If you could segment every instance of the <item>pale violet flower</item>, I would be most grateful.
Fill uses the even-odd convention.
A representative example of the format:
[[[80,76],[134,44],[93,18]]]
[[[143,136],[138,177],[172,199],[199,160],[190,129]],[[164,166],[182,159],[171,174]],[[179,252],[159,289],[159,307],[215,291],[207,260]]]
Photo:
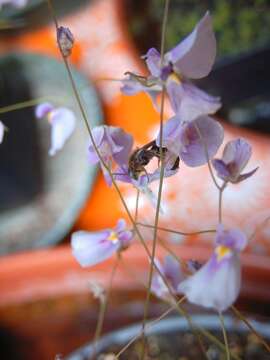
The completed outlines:
[[[116,127],[103,125],[95,127],[92,131],[94,141],[99,153],[107,167],[109,167],[112,171],[114,164],[121,166],[128,163],[128,159],[133,145],[133,137],[120,128]],[[106,182],[111,186],[111,179],[107,171],[102,164],[93,144],[91,142],[88,149],[88,158],[91,164],[95,164],[100,163],[103,171]]]
[[[206,146],[209,159],[211,159],[216,153],[223,141],[224,135],[224,131],[221,125],[213,119],[207,116],[201,116],[190,122],[182,122],[178,114],[166,122],[163,129],[163,133],[162,146],[167,148],[172,153],[180,157],[186,165],[193,167],[202,165],[207,162],[206,151]],[[158,135],[156,142],[159,147],[160,145],[160,135]]]
[[[107,229],[99,231],[94,232],[82,231],[78,231],[72,234],[71,238],[71,242],[72,252],[74,256],[83,268],[84,267],[92,266],[101,262],[111,257],[112,255],[129,247],[132,241],[133,236],[133,232],[132,232],[126,228],[126,223],[124,219],[120,219],[114,229]]]
[[[5,128],[4,124],[0,121],[0,145],[2,143],[4,138]]]
[[[155,263],[157,267],[166,280],[167,283],[170,287],[172,293],[177,294],[179,284],[184,278],[181,268],[180,264],[175,258],[170,255],[167,255],[164,260],[163,264],[157,259],[155,259]],[[160,274],[155,270],[153,277],[151,287],[151,291],[158,297],[164,300],[173,300],[172,296],[168,289],[168,288]]]
[[[0,10],[3,5],[8,5],[12,6],[16,8],[22,8],[27,5],[28,0],[0,0]]]
[[[191,303],[222,312],[229,308],[236,300],[239,294],[241,285],[241,266],[239,257],[239,253],[247,246],[247,239],[244,233],[237,229],[225,230],[221,224],[217,227],[216,242],[214,252],[209,261],[196,272],[178,285],[178,291],[184,294]]]
[[[226,145],[224,149],[223,154],[221,159],[215,159],[211,161],[217,173],[218,177],[224,180],[225,182],[238,183],[246,179],[251,176],[257,171],[258,167],[246,173],[241,174],[242,171],[246,166],[250,158],[252,153],[252,149],[250,144],[243,139],[240,138],[235,140],[229,141]]]
[[[191,121],[201,115],[213,114],[220,108],[221,104],[219,97],[212,97],[189,82],[188,79],[197,79],[202,78],[208,75],[212,68],[215,60],[216,52],[216,42],[212,27],[212,21],[208,11],[194,29],[186,38],[175,47],[165,54],[163,63],[161,63],[161,57],[159,52],[154,48],[149,49],[144,57],[151,75],[146,78],[129,73],[127,78],[123,82],[122,92],[128,95],[132,95],[138,92],[143,91],[147,92],[155,102],[157,96],[164,84],[173,109],[180,117],[184,121]]]
[[[41,118],[46,117],[48,121],[51,126],[51,146],[49,150],[49,155],[53,156],[60,150],[61,150],[66,142],[70,137],[74,131],[76,122],[75,116],[73,112],[69,109],[64,107],[55,107],[49,103],[44,103],[36,106],[36,117]]]

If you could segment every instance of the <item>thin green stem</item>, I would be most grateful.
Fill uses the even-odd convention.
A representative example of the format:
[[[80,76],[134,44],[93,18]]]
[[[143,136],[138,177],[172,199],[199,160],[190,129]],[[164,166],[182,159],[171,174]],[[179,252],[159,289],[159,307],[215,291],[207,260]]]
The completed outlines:
[[[156,324],[168,315],[174,310],[175,310],[175,306],[172,306],[156,319],[150,322],[135,336],[115,355],[115,359],[118,359],[128,348],[130,346],[139,338],[141,337],[144,332],[149,330]],[[182,297],[178,302],[177,300],[177,305],[180,305],[185,299],[185,297]]]
[[[153,243],[151,256],[151,260],[149,276],[147,293],[144,310],[143,324],[143,328],[144,328],[148,313],[149,309],[151,290],[150,292],[153,275],[154,267],[154,262],[157,244],[157,238],[158,226],[160,210],[162,194],[164,175],[164,166],[163,147],[162,149],[163,141],[163,127],[164,115],[165,93],[165,84],[162,87],[161,99],[160,120],[160,127],[159,131],[160,135],[159,155],[160,159],[160,177],[158,193],[157,204],[155,216],[154,226]],[[161,50],[161,66],[162,66],[164,58],[165,39],[168,16],[169,6],[169,0],[165,0],[164,14],[163,17],[162,27]],[[141,359],[144,359],[145,349],[145,338],[144,343],[142,349]]]
[[[42,97],[30,100],[25,101],[10,105],[6,106],[0,108],[0,114],[6,113],[12,111],[19,110],[24,108],[31,107],[43,102],[48,101],[55,101],[55,97],[51,96],[44,96],[46,97]]]
[[[171,233],[182,235],[184,236],[195,235],[209,233],[214,233],[217,231],[213,229],[202,230],[191,232],[186,232],[175,230],[170,229],[162,227],[157,227],[158,230]],[[137,222],[136,224],[143,227],[154,229],[156,227],[153,225],[146,224],[138,222]]]
[[[231,306],[231,308],[234,313],[239,319],[243,321],[250,330],[251,332],[255,334],[255,335],[258,339],[263,345],[268,352],[270,353],[270,347],[267,343],[262,337],[254,328],[241,312],[234,306]]]
[[[208,148],[204,138],[203,137],[199,128],[195,122],[195,125],[194,125],[199,136],[202,144],[204,148],[206,158],[207,162],[207,165],[212,179],[214,183],[218,190],[220,190],[220,187],[216,180],[215,176],[214,175],[210,161],[208,150]]]
[[[222,222],[222,199],[223,193],[226,187],[227,183],[225,181],[222,186],[219,189],[219,193],[218,210],[218,220],[221,225]]]
[[[100,300],[100,307],[98,319],[95,333],[94,338],[94,356],[96,356],[97,351],[96,347],[102,331],[105,317],[106,309],[107,311],[108,302],[112,287],[113,280],[119,263],[120,259],[118,256],[114,265],[109,279],[108,290],[106,294],[102,300]]]
[[[139,205],[140,195],[140,191],[141,190],[137,189],[136,200],[135,210],[135,214],[134,219],[135,223],[137,223],[138,215]]]
[[[224,341],[225,346],[226,350],[226,359],[229,360],[230,360],[230,353],[228,341],[227,334],[225,326],[224,319],[222,313],[219,313],[219,317],[221,325]]]

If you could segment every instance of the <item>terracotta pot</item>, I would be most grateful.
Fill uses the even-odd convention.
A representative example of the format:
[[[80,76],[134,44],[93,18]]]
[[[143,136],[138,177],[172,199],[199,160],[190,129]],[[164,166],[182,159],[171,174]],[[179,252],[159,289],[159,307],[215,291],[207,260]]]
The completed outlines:
[[[146,335],[150,337],[156,346],[152,349],[150,341],[148,351],[153,351],[151,355],[156,359],[160,356],[164,356],[164,352],[170,358],[179,358],[176,356],[188,356],[187,358],[197,359],[201,356],[200,349],[196,347],[196,340],[192,346],[190,338],[186,340],[186,345],[184,338],[190,331],[189,325],[185,319],[180,317],[172,317],[164,319],[147,330]],[[136,325],[130,326],[110,333],[102,338],[96,345],[92,343],[81,348],[75,351],[65,359],[69,360],[85,360],[90,359],[95,355],[99,355],[109,353],[116,353],[141,332],[142,327],[141,323]],[[242,341],[248,337],[249,330],[243,323],[237,322],[229,316],[225,316],[224,319],[229,341],[232,347],[236,347],[233,340],[235,334],[241,337],[241,343],[243,347]],[[206,314],[204,315],[196,315],[192,316],[193,322],[212,333],[218,333],[222,337],[220,323],[218,316]],[[267,352],[259,345],[257,349],[245,347],[245,357],[249,358],[248,355],[252,358],[267,357]],[[268,324],[256,321],[251,324],[257,329],[258,333],[266,339],[270,339],[270,328]],[[123,355],[126,359],[130,356],[136,356],[139,347],[136,348],[131,353],[128,349]],[[190,350],[193,345],[196,348],[191,351]],[[188,348],[182,348],[185,344]]]
[[[25,354],[27,359],[35,359],[38,353],[42,360],[49,359],[57,353],[67,354],[77,347],[82,345],[90,339],[93,335],[96,324],[98,311],[98,303],[92,296],[89,289],[89,282],[94,280],[107,287],[110,275],[115,259],[111,259],[90,269],[82,269],[73,259],[69,246],[61,246],[57,248],[7,256],[0,260],[0,280],[1,286],[0,309],[1,327],[4,335],[14,337],[20,351]],[[146,282],[149,263],[140,244],[136,244],[123,254],[123,263],[120,263],[115,276],[104,328],[104,332],[117,329],[121,326],[140,321],[143,315],[143,303],[145,299],[145,290],[140,281]],[[270,315],[267,305],[270,299],[269,283],[270,279],[270,266],[255,255],[248,255],[242,258],[244,263],[243,285],[241,295],[237,305],[241,309],[253,314]],[[206,260],[210,254],[207,248],[198,248],[192,249],[188,246],[172,246],[173,251],[184,259],[196,258],[202,261]],[[166,308],[154,299],[150,308],[150,317],[156,317]],[[162,257],[165,252],[158,248],[157,256]]]

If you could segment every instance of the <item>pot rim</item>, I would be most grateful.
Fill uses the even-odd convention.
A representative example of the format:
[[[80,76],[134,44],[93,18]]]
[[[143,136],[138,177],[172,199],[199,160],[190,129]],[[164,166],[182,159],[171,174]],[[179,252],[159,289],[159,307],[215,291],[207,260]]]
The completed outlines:
[[[103,336],[97,343],[95,349],[93,341],[92,343],[83,346],[78,349],[65,358],[67,360],[81,360],[85,358],[94,355],[94,348],[97,353],[105,350],[110,344],[121,345],[126,343],[140,332],[142,328],[142,323],[127,326]],[[181,330],[185,331],[190,329],[186,319],[181,317],[173,316],[160,321],[149,328],[148,326],[145,331],[146,335],[154,334],[158,335],[166,332],[166,334],[174,332],[177,330]],[[204,314],[202,315],[195,315],[191,316],[193,322],[198,323],[204,328],[215,330],[220,329],[220,321],[217,315],[209,314]],[[231,316],[225,315],[224,320],[227,332],[232,330],[244,333],[250,332],[249,330],[243,322],[237,321]],[[249,321],[259,334],[270,339],[270,326],[260,321],[248,319]],[[146,326],[150,324],[151,321],[147,321]]]

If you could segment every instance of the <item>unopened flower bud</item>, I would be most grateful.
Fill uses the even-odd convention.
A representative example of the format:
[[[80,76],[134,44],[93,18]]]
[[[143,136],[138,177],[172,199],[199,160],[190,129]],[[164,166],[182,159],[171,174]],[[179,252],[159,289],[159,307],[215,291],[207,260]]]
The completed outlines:
[[[57,29],[57,39],[58,45],[64,57],[68,57],[71,53],[74,43],[75,40],[73,35],[69,29],[65,27],[61,26]]]

